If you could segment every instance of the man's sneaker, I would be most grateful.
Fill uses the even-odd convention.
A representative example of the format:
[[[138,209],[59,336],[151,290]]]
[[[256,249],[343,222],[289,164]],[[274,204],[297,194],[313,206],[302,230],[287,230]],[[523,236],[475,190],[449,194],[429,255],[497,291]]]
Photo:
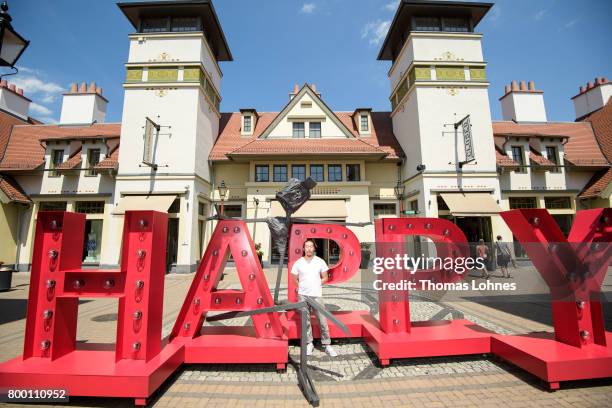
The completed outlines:
[[[333,357],[337,357],[338,354],[336,352],[331,345],[326,345],[325,347],[325,351],[329,356]]]
[[[308,343],[307,346],[306,351],[306,355],[308,356],[312,355],[312,354],[314,350],[314,344],[312,343]]]

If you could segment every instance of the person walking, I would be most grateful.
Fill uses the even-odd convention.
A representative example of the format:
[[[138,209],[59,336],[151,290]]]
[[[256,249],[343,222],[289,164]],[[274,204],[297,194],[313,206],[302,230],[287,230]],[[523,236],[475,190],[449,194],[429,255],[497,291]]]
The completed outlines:
[[[481,278],[488,279],[491,277],[488,271],[488,265],[490,261],[489,256],[489,247],[485,244],[484,239],[479,239],[478,244],[476,247],[477,257],[483,259],[484,267],[482,270]]]
[[[322,299],[322,285],[328,281],[328,266],[324,260],[315,255],[315,243],[311,240],[306,240],[303,247],[304,255],[295,262],[291,270],[291,275],[294,283],[298,288],[298,300],[301,302],[306,300],[306,298],[316,302],[323,307],[325,307]],[[331,339],[326,317],[319,311],[309,306],[308,318],[306,322],[307,335],[307,347],[306,354],[311,355],[314,350],[312,330],[310,318],[311,309],[314,309],[314,311],[319,323],[321,336],[321,342],[324,347],[327,354],[332,357],[336,357],[337,354],[331,345]]]
[[[500,268],[502,272],[502,277],[507,278],[511,278],[508,269],[508,264],[512,258],[510,250],[508,243],[502,241],[502,237],[503,236],[499,235],[495,238],[497,239],[496,244],[496,254],[497,264]]]

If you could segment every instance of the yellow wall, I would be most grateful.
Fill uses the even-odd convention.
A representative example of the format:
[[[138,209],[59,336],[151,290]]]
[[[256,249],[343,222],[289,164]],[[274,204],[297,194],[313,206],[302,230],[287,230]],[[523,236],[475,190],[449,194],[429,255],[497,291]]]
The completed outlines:
[[[18,215],[18,205],[9,203],[7,204],[2,203],[0,213],[0,235],[1,239],[0,250],[0,261],[10,265],[15,264]]]

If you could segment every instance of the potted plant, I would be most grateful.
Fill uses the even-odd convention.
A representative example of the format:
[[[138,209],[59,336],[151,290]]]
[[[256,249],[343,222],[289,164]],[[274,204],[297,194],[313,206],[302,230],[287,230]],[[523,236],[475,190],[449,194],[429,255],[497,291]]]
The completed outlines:
[[[370,243],[367,243],[363,242],[365,243],[360,243],[361,251],[361,258],[360,269],[367,269],[371,255],[370,247]]]
[[[256,243],[255,246],[256,253],[259,260],[261,266],[263,267],[263,252],[261,249],[261,243]]]
[[[6,291],[10,290],[12,281],[12,268],[3,266],[4,262],[0,261],[0,291]]]

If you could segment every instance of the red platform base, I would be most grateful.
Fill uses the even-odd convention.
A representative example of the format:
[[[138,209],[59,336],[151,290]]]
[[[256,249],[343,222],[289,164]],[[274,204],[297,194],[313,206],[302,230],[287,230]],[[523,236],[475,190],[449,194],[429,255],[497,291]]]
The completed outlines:
[[[53,361],[47,358],[30,358],[24,361],[21,356],[0,364],[0,387],[16,389],[66,389],[68,396],[95,396],[135,398],[136,405],[145,405],[147,400],[184,361],[183,347],[172,344],[166,345],[158,356],[147,362],[140,360],[127,360],[115,361],[115,351],[103,344],[82,344],[78,350],[69,353]]]
[[[546,381],[551,389],[558,389],[561,381],[577,380],[612,377],[612,332],[606,332],[607,347],[596,345],[590,345],[580,348],[555,341],[553,333],[534,333],[513,336],[493,335],[491,341],[491,352],[503,359]]]
[[[391,359],[479,354],[490,353],[490,340],[492,332],[467,320],[452,320],[434,321],[412,322],[410,333],[398,333],[386,334],[380,328],[378,321],[368,315],[363,326],[363,336],[368,346],[375,352],[382,366],[389,365]]]
[[[288,339],[256,338],[253,326],[206,326],[202,328],[200,336],[193,338],[186,338],[178,337],[173,339],[172,343],[183,345],[185,349],[184,356],[184,363],[219,364],[246,364],[259,363],[266,364],[271,363],[276,365],[278,369],[284,369],[288,360]]]
[[[366,318],[370,314],[366,311],[339,311],[331,313],[346,326],[350,330],[350,335],[343,331],[330,321],[328,319],[328,324],[331,338],[362,338],[362,327]],[[288,313],[288,324],[288,337],[291,339],[300,339],[300,321],[297,313]],[[311,323],[314,338],[320,338],[320,329],[318,321],[314,313],[311,317]]]

